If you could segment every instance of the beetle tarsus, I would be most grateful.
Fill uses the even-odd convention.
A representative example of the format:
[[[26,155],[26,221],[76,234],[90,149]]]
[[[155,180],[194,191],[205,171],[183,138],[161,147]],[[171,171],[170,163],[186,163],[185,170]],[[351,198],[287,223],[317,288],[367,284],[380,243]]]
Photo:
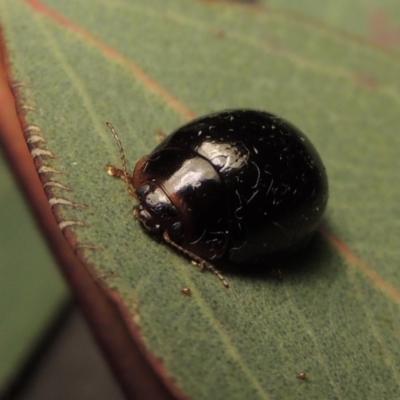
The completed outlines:
[[[229,283],[219,270],[212,264],[206,260],[203,259],[197,255],[183,248],[173,241],[170,238],[167,232],[168,231],[164,231],[163,236],[164,240],[170,245],[177,249],[184,254],[188,256],[191,260],[195,262],[201,271],[206,270],[211,272],[217,276],[225,287],[226,288],[230,287]]]
[[[125,178],[125,176],[124,171],[110,164],[106,164],[105,167],[105,169],[110,176],[112,176],[120,178],[124,180]]]

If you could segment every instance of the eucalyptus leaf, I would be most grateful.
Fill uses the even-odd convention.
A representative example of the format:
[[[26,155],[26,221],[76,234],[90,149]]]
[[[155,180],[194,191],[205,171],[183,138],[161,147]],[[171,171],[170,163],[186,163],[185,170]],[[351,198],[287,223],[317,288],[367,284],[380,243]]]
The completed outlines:
[[[310,14],[314,2],[308,1],[303,19],[290,12],[268,8],[259,3],[246,6],[224,2],[202,2],[175,0],[64,2],[54,0],[18,2],[2,0],[0,14],[20,101],[33,108],[24,117],[31,127],[27,135],[37,134],[46,141],[37,143],[44,180],[64,185],[47,187],[57,219],[76,251],[116,298],[134,332],[139,332],[148,352],[154,356],[165,379],[173,381],[180,391],[195,399],[340,398],[398,398],[400,394],[400,275],[398,266],[400,257],[399,106],[399,58],[337,28],[345,26],[351,32],[351,21],[341,20],[335,27],[331,18],[319,24],[319,14]],[[305,132],[318,149],[327,168],[331,193],[324,225],[308,248],[283,264],[283,281],[273,280],[267,270],[263,275],[227,274],[232,287],[227,291],[212,274],[201,274],[187,260],[168,247],[152,240],[132,218],[133,201],[122,182],[106,175],[104,164],[120,165],[118,149],[104,122],[112,122],[122,139],[130,168],[157,145],[157,130],[171,132],[190,117],[221,109],[241,107],[264,109],[287,118]],[[350,2],[328,2],[317,6],[327,14],[332,7],[342,16]],[[190,287],[192,296],[183,296],[180,289]],[[305,381],[296,378],[303,371],[308,375]],[[390,5],[399,14],[400,6]]]

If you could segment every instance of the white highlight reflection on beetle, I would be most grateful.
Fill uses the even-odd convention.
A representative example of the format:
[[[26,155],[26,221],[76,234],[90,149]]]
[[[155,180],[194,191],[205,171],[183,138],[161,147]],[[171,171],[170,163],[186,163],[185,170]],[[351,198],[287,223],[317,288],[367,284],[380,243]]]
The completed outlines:
[[[202,185],[202,181],[214,180],[218,180],[218,176],[216,172],[209,163],[205,160],[201,158],[192,158],[185,161],[181,166],[168,180],[166,186],[172,186],[176,192],[184,191],[188,187],[196,188]]]
[[[223,171],[233,169],[239,169],[248,162],[248,154],[241,152],[239,148],[230,144],[214,142],[209,142],[205,141],[196,149],[197,153],[210,160],[215,166],[220,167],[220,171]]]

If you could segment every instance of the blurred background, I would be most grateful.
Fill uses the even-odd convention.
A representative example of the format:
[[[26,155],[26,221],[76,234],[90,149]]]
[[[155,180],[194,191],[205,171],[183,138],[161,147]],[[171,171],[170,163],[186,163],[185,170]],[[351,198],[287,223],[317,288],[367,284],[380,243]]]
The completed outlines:
[[[67,399],[123,399],[122,394],[78,310],[70,296],[61,276],[57,265],[53,260],[7,165],[2,152],[0,152],[0,336],[0,399],[22,399],[26,400]]]

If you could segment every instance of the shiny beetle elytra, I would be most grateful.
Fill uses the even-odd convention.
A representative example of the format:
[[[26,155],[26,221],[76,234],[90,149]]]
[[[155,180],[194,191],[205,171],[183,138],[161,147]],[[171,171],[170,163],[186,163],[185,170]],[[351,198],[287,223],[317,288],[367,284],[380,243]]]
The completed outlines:
[[[219,276],[225,286],[229,286],[227,281],[215,267],[213,263],[218,260],[243,266],[262,263],[273,255],[290,252],[306,243],[319,223],[326,207],[328,196],[328,184],[325,168],[314,146],[301,131],[285,120],[267,112],[239,109],[214,113],[194,120],[181,127],[168,136],[149,154],[137,162],[133,174],[129,174],[121,142],[114,128],[107,123],[117,141],[121,153],[122,169],[107,164],[108,173],[123,178],[131,195],[138,199],[139,204],[134,207],[134,214],[150,234],[161,236],[165,242],[184,253],[202,269],[210,270]]]

